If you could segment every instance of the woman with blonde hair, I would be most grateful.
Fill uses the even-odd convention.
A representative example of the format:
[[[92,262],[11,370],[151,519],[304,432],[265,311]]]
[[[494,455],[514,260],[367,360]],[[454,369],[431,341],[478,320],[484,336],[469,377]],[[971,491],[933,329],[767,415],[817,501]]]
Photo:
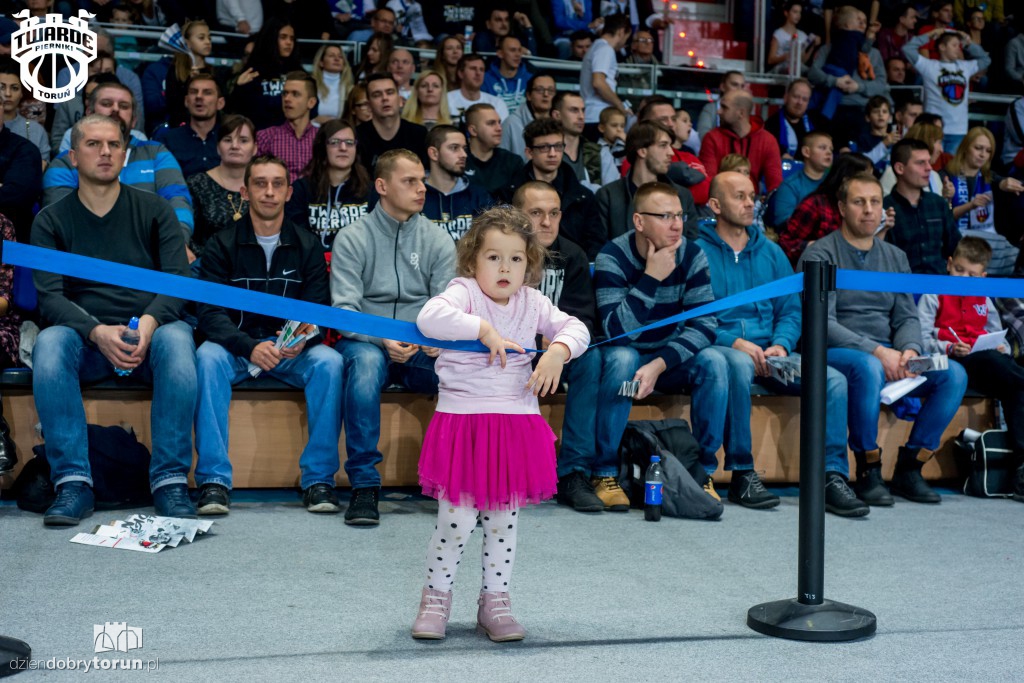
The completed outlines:
[[[444,75],[434,70],[427,70],[420,74],[411,88],[411,93],[402,110],[402,118],[408,121],[425,126],[428,130],[439,124],[451,124],[451,118],[448,106]]]
[[[975,127],[970,129],[961,142],[954,156],[947,164],[942,173],[944,179],[953,185],[954,193],[951,199],[952,212],[961,232],[969,229],[995,231],[995,205],[993,199],[993,188],[997,187],[1001,190],[1018,194],[1024,191],[1024,187],[1018,179],[1002,177],[991,170],[991,163],[996,146],[994,135],[985,127]]]
[[[456,36],[447,36],[441,42],[437,49],[432,69],[444,75],[447,90],[454,90],[460,87],[456,70],[458,62],[464,53],[464,43],[463,38]]]
[[[354,85],[354,79],[351,68],[340,46],[324,44],[317,51],[313,60],[312,76],[317,85],[318,109],[317,123],[322,123],[341,116],[344,102],[349,91]]]

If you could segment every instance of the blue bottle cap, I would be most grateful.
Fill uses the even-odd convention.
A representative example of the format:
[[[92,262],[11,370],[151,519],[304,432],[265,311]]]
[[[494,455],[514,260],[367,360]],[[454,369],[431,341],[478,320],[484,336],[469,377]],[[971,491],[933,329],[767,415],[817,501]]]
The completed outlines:
[[[129,322],[128,329],[137,330],[139,325],[139,320],[137,317],[132,317]]]
[[[659,455],[652,455],[651,457],[651,461],[652,463],[656,463],[660,462],[661,459]]]

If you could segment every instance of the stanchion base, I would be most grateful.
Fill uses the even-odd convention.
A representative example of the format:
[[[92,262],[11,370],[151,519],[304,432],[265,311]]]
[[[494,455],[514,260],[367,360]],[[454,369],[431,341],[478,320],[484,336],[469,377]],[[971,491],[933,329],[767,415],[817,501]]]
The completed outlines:
[[[747,625],[755,631],[770,636],[803,641],[832,642],[850,641],[871,636],[876,630],[876,618],[874,614],[861,608],[828,600],[818,605],[804,605],[794,598],[766,603],[748,609]]]
[[[0,678],[13,675],[27,669],[27,666],[18,664],[19,660],[24,661],[27,665],[27,661],[31,656],[31,649],[28,644],[20,640],[3,636],[0,636]]]

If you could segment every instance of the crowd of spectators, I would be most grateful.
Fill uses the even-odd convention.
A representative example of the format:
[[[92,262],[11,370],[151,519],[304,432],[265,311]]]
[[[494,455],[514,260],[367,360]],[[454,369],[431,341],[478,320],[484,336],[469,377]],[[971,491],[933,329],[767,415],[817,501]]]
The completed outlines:
[[[116,26],[180,26],[180,51],[157,61],[131,61],[135,38],[102,32],[85,88],[75,100],[52,106],[33,100],[13,59],[0,55],[0,213],[6,238],[409,322],[453,278],[455,247],[482,209],[508,202],[526,212],[550,253],[541,290],[600,336],[614,336],[785,275],[812,255],[852,269],[944,274],[962,260],[971,274],[1009,275],[1018,269],[1022,231],[1012,219],[1024,205],[1024,97],[1011,104],[999,137],[970,119],[971,90],[1024,92],[1022,22],[999,3],[784,2],[766,63],[791,77],[780,105],[762,120],[743,72],[725,72],[713,100],[693,113],[668,96],[622,96],[622,88],[653,86],[619,70],[625,64],[658,64],[664,16],[643,2],[517,0],[498,4],[451,0],[428,8],[411,0],[277,0],[205,3],[187,0],[27,0],[31,13],[87,9]],[[436,348],[304,326],[309,338],[286,350],[269,343],[282,321],[206,305],[188,309],[183,301],[36,273],[38,311],[18,311],[11,296],[11,268],[0,276],[0,364],[18,365],[18,331],[23,315],[43,324],[33,353],[35,394],[59,497],[46,523],[74,524],[92,508],[84,415],[72,399],[77,384],[128,370],[154,385],[152,485],[159,511],[195,515],[184,484],[192,449],[181,440],[195,421],[200,514],[228,512],[231,483],[226,417],[231,385],[262,371],[307,390],[311,438],[300,459],[305,505],[315,513],[341,510],[333,487],[342,424],[353,496],[346,522],[378,523],[380,390],[392,382],[426,395],[437,392]],[[630,501],[616,483],[617,448],[632,398],[619,392],[622,382],[637,381],[639,399],[654,391],[693,392],[693,424],[712,497],[717,450],[725,448],[730,500],[757,509],[778,504],[756,473],[749,430],[751,381],[792,392],[770,381],[769,359],[799,350],[799,308],[792,296],[635,335],[624,343],[591,350],[570,365],[559,500],[580,510],[627,509]],[[906,377],[908,359],[948,340],[931,336],[909,296],[839,295],[830,322],[828,510],[851,517],[892,501],[881,480],[875,393],[883,382]],[[919,475],[969,383],[963,366],[930,373],[917,426],[898,456],[894,491],[914,501],[938,500]],[[579,81],[568,86],[530,61],[539,55],[579,61]],[[212,33],[230,31],[226,46],[240,57],[233,68],[215,66]],[[139,317],[143,343],[132,349],[117,336],[130,317]],[[1,17],[0,53],[8,55],[15,20]],[[858,463],[857,486],[848,486],[847,443]],[[14,463],[4,422],[0,470]],[[364,44],[359,64],[336,40]],[[976,306],[1017,310],[1012,301]],[[929,313],[954,305],[939,296]],[[196,396],[193,406],[168,397]]]

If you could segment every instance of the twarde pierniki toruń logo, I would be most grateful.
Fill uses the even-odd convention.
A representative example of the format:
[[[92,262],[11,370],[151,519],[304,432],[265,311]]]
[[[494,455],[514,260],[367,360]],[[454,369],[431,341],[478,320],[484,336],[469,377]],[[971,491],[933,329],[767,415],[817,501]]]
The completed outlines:
[[[95,15],[80,9],[79,17],[65,19],[61,14],[47,14],[43,17],[29,17],[29,9],[13,15],[22,21],[20,28],[11,35],[11,55],[21,65],[20,80],[41,102],[59,103],[73,99],[84,86],[88,76],[87,64],[97,56],[96,35],[88,26],[87,21]],[[69,76],[69,83],[57,87],[58,75],[66,69]]]

